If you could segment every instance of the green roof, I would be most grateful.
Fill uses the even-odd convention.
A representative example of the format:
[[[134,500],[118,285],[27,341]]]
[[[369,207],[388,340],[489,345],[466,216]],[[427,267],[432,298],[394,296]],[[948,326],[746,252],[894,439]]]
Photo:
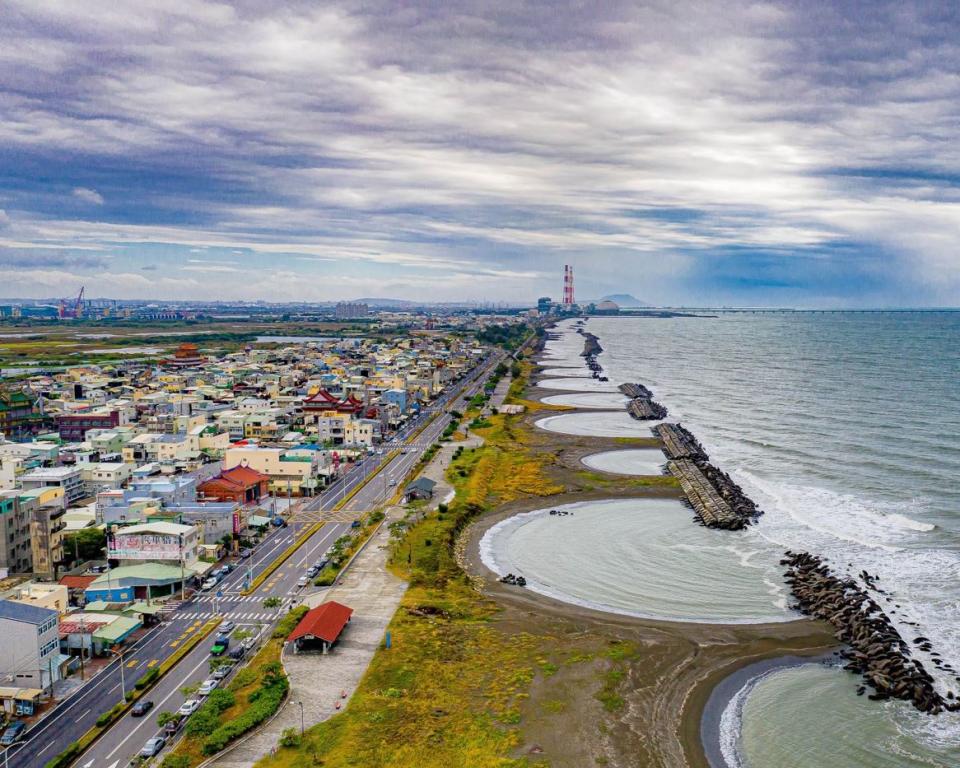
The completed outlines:
[[[137,565],[125,566],[112,569],[107,573],[102,574],[86,589],[105,589],[113,587],[123,587],[135,585],[154,584],[166,584],[180,581],[182,576],[180,567],[157,563],[146,563]],[[189,567],[184,573],[190,574]]]
[[[149,615],[155,615],[161,610],[161,606],[154,604],[148,604],[144,602],[136,602],[127,607],[123,611],[123,613],[139,613]]]
[[[131,632],[141,626],[141,621],[130,617],[118,616],[114,621],[107,625],[101,627],[93,633],[93,638],[113,642],[119,641]]]

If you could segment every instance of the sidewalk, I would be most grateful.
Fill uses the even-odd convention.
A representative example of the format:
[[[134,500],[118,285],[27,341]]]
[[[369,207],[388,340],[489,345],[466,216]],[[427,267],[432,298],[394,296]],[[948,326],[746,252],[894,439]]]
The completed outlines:
[[[302,702],[304,723],[307,728],[336,714],[335,704],[347,705],[348,700],[341,699],[341,691],[352,694],[384,636],[386,628],[398,605],[407,585],[386,569],[390,522],[402,516],[402,508],[389,508],[384,524],[356,558],[342,579],[342,583],[304,598],[304,604],[314,607],[322,602],[336,600],[354,609],[354,614],[337,646],[328,654],[295,654],[288,648],[283,659],[291,684],[290,695],[277,716],[253,736],[210,764],[219,768],[248,768],[275,747],[283,731],[289,728],[300,729],[301,713],[298,702]]]
[[[290,728],[300,730],[301,712],[298,702],[303,703],[303,725],[308,728],[333,716],[338,703],[345,708],[385,635],[386,629],[407,587],[407,583],[391,574],[386,567],[389,550],[389,526],[391,522],[402,519],[407,512],[403,506],[390,506],[382,525],[353,562],[339,583],[328,589],[304,597],[304,604],[312,607],[333,599],[354,609],[354,613],[339,642],[328,654],[295,654],[289,648],[282,657],[291,685],[289,698],[274,719],[232,750],[209,763],[209,768],[249,768],[275,748],[283,731]],[[438,482],[430,507],[434,508],[448,496],[452,497],[453,490],[444,477],[453,453],[458,447],[471,448],[482,444],[482,439],[472,435],[468,440],[441,444],[441,449],[420,475]],[[340,698],[343,691],[348,698]]]

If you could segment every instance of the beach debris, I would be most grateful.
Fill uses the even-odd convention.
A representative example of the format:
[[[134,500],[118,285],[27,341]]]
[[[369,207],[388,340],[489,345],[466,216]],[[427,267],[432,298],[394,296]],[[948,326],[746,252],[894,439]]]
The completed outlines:
[[[805,552],[797,553],[788,551],[780,563],[789,567],[784,576],[802,613],[827,621],[836,629],[835,637],[847,646],[840,653],[847,663],[843,668],[861,675],[865,683],[875,691],[867,697],[879,701],[892,698],[909,701],[920,711],[931,714],[960,710],[960,702],[949,702],[934,688],[934,679],[918,659],[911,658],[911,649],[882,609],[855,579],[836,576],[822,558]],[[921,650],[930,651],[931,647],[928,638],[918,637],[913,641]]]

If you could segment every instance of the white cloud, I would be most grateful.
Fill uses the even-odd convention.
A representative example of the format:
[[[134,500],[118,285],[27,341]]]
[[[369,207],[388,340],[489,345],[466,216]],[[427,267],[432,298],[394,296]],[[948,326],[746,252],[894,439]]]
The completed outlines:
[[[72,195],[76,198],[84,202],[94,204],[99,206],[104,204],[104,199],[100,193],[93,189],[82,187],[77,187],[72,190]]]

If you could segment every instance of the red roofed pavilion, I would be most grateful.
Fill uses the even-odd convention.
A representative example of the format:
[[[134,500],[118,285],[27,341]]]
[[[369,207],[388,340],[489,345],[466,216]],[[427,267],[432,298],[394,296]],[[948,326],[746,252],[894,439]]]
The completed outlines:
[[[337,641],[352,615],[353,609],[335,601],[331,601],[322,604],[310,610],[301,620],[289,636],[287,641],[294,641],[297,651],[305,650],[319,643],[324,654]]]

